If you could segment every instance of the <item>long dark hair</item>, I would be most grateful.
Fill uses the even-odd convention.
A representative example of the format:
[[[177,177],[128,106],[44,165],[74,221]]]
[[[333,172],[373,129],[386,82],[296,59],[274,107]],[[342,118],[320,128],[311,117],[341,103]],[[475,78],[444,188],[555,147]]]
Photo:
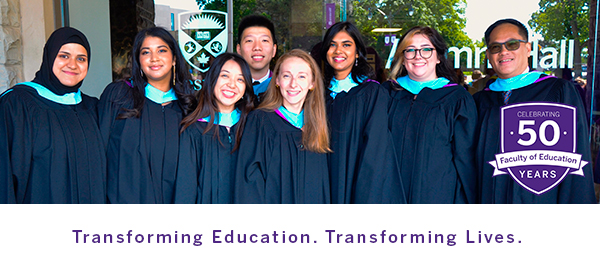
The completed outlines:
[[[235,103],[235,108],[240,110],[240,119],[238,123],[238,128],[236,132],[236,140],[233,151],[237,150],[239,146],[245,125],[248,113],[254,109],[255,105],[256,97],[253,90],[251,72],[248,65],[242,57],[233,53],[223,53],[214,60],[210,69],[206,74],[201,90],[197,91],[195,96],[198,102],[194,110],[181,121],[181,132],[200,119],[209,116],[211,120],[208,123],[203,133],[205,134],[216,126],[212,119],[216,119],[217,112],[219,112],[216,98],[214,93],[216,84],[218,80],[221,71],[226,62],[233,60],[240,66],[245,82],[245,89],[244,94],[240,100]],[[219,135],[219,128],[215,128],[214,136],[220,141]]]
[[[325,34],[319,55],[323,63],[323,78],[325,87],[328,88],[332,79],[334,76],[334,71],[327,59],[327,54],[331,43],[336,34],[343,31],[348,33],[352,38],[356,46],[358,57],[358,65],[353,65],[351,71],[353,80],[358,83],[365,77],[374,79],[374,72],[372,68],[368,63],[366,57],[366,47],[359,30],[354,25],[349,22],[338,22],[329,28]]]
[[[443,77],[454,83],[458,83],[458,79],[450,62],[446,57],[448,51],[448,47],[442,36],[434,29],[430,27],[421,26],[417,26],[408,30],[401,38],[395,54],[393,63],[389,78],[391,80],[395,80],[399,77],[405,76],[408,74],[403,65],[404,61],[404,50],[408,47],[409,43],[414,36],[419,34],[426,36],[435,48],[435,52],[440,63],[436,64],[436,73],[437,77]]]
[[[175,73],[171,73],[175,78],[175,85],[171,85],[175,92],[185,116],[194,107],[195,101],[192,95],[194,91],[190,82],[191,77],[185,61],[177,43],[170,33],[164,29],[159,27],[152,27],[140,31],[135,38],[131,55],[132,73],[131,81],[133,86],[130,92],[129,98],[133,100],[133,109],[124,109],[125,112],[120,114],[116,119],[124,119],[134,117],[139,118],[145,101],[145,88],[148,82],[142,74],[142,70],[140,66],[140,59],[139,59],[141,47],[146,37],[157,37],[164,41],[169,47],[173,54],[175,62]],[[173,80],[171,76],[171,84]]]

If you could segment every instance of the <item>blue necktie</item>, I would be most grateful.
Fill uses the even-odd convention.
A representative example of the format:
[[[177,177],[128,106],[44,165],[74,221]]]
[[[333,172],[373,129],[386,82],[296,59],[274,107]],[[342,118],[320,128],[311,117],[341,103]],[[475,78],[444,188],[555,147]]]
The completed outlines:
[[[510,89],[509,91],[507,91],[503,92],[504,100],[504,105],[507,105],[512,92]]]

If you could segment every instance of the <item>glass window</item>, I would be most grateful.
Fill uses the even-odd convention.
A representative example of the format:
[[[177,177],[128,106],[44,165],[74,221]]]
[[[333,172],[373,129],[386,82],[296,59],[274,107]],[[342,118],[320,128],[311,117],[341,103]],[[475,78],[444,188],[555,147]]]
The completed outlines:
[[[490,24],[501,18],[512,17],[528,25],[533,50],[530,60],[530,68],[570,80],[579,90],[590,117],[590,134],[594,158],[600,147],[600,117],[598,102],[598,79],[591,74],[596,68],[593,62],[599,60],[592,55],[596,54],[597,40],[595,25],[597,0],[560,1],[556,0],[506,0],[500,5],[491,6],[484,0],[273,0],[233,0],[229,28],[230,34],[229,50],[233,50],[237,40],[237,26],[242,17],[251,14],[261,14],[274,21],[278,43],[278,56],[294,47],[311,51],[320,41],[327,28],[334,23],[343,20],[351,21],[360,29],[368,46],[373,47],[368,56],[373,66],[389,67],[394,42],[400,38],[402,33],[413,26],[424,25],[433,27],[441,33],[450,47],[448,57],[456,69],[464,74],[465,84],[473,86],[473,80],[479,76],[485,77],[487,72],[492,72],[485,57],[486,46],[483,39],[484,32]],[[227,12],[227,0],[156,0],[156,23],[173,31],[178,31],[178,14],[185,11],[198,11],[202,8]],[[193,38],[209,37],[204,33]],[[376,63],[378,57],[382,60]]]

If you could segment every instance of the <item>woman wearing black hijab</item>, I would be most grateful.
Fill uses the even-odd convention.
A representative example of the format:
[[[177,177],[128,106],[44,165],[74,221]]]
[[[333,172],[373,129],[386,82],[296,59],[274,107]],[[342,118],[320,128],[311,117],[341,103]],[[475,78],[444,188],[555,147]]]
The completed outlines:
[[[0,203],[106,203],[105,177],[106,173],[105,155],[98,126],[96,109],[97,99],[81,93],[79,89],[87,73],[91,56],[90,46],[84,34],[73,28],[65,27],[57,30],[50,36],[44,48],[42,64],[33,81],[18,84],[3,93],[0,99]]]

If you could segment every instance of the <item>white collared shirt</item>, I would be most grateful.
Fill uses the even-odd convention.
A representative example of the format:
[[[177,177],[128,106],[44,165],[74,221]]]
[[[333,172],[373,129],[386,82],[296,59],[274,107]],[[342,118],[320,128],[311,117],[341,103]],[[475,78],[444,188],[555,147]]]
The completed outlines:
[[[262,83],[266,80],[271,77],[271,70],[269,70],[267,74],[263,77],[257,80],[254,80],[253,78],[253,83],[257,81],[260,83]]]

